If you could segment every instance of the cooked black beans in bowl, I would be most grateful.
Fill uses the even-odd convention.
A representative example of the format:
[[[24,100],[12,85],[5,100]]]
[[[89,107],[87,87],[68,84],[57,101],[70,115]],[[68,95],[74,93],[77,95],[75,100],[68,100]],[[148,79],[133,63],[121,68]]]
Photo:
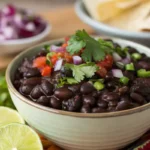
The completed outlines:
[[[66,38],[64,43],[57,45],[45,45],[38,54],[32,57],[32,59],[25,58],[17,70],[15,76],[13,83],[15,87],[21,94],[37,104],[52,108],[66,111],[86,113],[99,113],[119,111],[135,108],[150,102],[150,58],[145,55],[140,53],[133,47],[122,47],[117,43],[115,43],[111,40],[94,39],[87,34],[85,30],[78,30],[75,35]]]

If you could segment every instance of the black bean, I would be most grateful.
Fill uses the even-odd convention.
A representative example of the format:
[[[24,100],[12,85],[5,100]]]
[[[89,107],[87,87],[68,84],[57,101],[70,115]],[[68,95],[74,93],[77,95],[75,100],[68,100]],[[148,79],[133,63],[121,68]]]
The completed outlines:
[[[91,95],[85,95],[87,96],[83,96],[83,101],[84,105],[90,105],[92,108],[95,104],[96,102],[96,99]]]
[[[91,95],[95,98],[97,99],[99,97],[100,93],[101,92],[95,91],[94,92],[93,91]]]
[[[67,88],[65,87],[61,87],[63,88],[59,88],[54,91],[54,95],[58,98],[62,100],[67,100],[73,96],[73,92]]]
[[[137,93],[131,93],[130,96],[134,101],[140,104],[143,104],[145,100],[145,98],[141,95]]]
[[[72,91],[74,93],[79,93],[80,91],[80,86],[82,85],[78,84],[77,85],[73,85],[68,87],[68,89]]]
[[[116,109],[117,110],[125,110],[130,108],[131,106],[130,102],[128,101],[120,101],[117,106]]]
[[[106,87],[109,89],[115,89],[119,87],[118,83],[116,82],[118,81],[110,81],[106,83]]]
[[[85,94],[89,94],[93,92],[95,89],[91,83],[86,83],[88,82],[82,84],[80,89],[81,93]]]
[[[41,75],[40,71],[36,68],[28,68],[26,72],[23,73],[23,76],[27,78],[36,77],[42,76]]]
[[[110,93],[103,94],[101,98],[103,100],[108,102],[111,101],[118,101],[119,99],[119,95],[117,93],[113,92],[108,92]]]
[[[44,106],[49,106],[49,103],[50,99],[49,98],[45,96],[41,96],[40,98],[37,98],[39,99],[35,102]]]
[[[105,80],[108,81],[112,80],[114,78],[112,74],[112,72],[108,72],[106,76],[105,75]]]
[[[133,81],[135,77],[134,72],[132,71],[127,71],[127,70],[123,72],[124,76],[128,77],[131,81]]]
[[[146,101],[149,102],[150,102],[150,95],[147,95],[146,97]]]
[[[38,84],[41,84],[41,78],[39,77],[32,77],[34,78],[24,79],[22,82],[22,84],[25,85],[33,85],[34,86]]]
[[[62,66],[61,71],[62,76],[68,77],[72,77],[72,71],[69,69],[65,69],[67,68],[63,67]]]
[[[42,93],[39,85],[38,85],[34,87],[31,93],[31,97],[34,99],[38,99],[39,97],[43,96],[43,93]]]
[[[134,82],[134,84],[131,88],[131,92],[136,92],[141,94],[145,96],[149,95],[150,93],[150,78],[137,78]]]
[[[21,82],[19,80],[15,80],[14,83],[15,88],[18,89],[19,89],[20,85],[21,87]]]
[[[89,105],[83,105],[80,111],[83,113],[91,113],[91,109]]]
[[[98,107],[94,107],[96,108],[92,108],[92,113],[99,113],[106,112],[106,109],[105,109]]]
[[[101,108],[105,108],[104,109],[108,107],[108,103],[107,102],[100,99],[99,99],[97,103],[97,106]]]
[[[52,106],[52,108],[59,109],[63,108],[62,107],[62,101],[54,97],[51,97],[50,102],[50,106]]]
[[[113,107],[117,106],[118,102],[119,101],[109,101],[108,105],[109,107]]]
[[[129,92],[129,88],[126,86],[124,86],[120,88],[119,89],[118,91],[120,95],[122,95],[128,92]]]
[[[150,62],[143,61],[139,61],[138,64],[139,69],[143,69],[150,70]]]
[[[130,100],[128,95],[124,95],[122,96],[121,96],[120,100],[123,101],[129,101]]]
[[[116,111],[116,107],[108,107],[107,111],[108,110],[110,112],[115,112]]]
[[[63,106],[66,110],[74,112],[75,111],[79,111],[81,108],[82,104],[82,100],[80,96],[78,95],[76,95],[76,96],[68,100],[66,100],[68,101],[62,104],[66,106],[66,107]]]
[[[33,88],[33,86],[29,85],[23,85],[20,87],[20,91],[22,94],[27,96],[28,94],[29,96]]]
[[[129,46],[126,48],[128,48],[128,52],[131,53],[136,53],[138,51],[134,48]]]
[[[54,88],[52,84],[48,81],[47,80],[43,80],[41,84],[41,87],[43,91],[47,96],[51,96],[53,93],[53,88]]]
[[[61,72],[59,71],[54,71],[52,74],[51,78],[53,83],[57,83],[61,77]]]
[[[68,105],[68,100],[63,100],[62,103],[62,109],[66,111],[67,111]]]

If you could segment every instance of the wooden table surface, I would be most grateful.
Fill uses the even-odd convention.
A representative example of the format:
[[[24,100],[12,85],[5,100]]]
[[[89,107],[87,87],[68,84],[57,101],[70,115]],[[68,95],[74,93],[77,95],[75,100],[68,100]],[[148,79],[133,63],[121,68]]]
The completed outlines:
[[[52,28],[51,32],[46,40],[49,40],[64,37],[73,34],[76,30],[81,29],[85,29],[89,32],[87,33],[94,33],[94,31],[87,25],[81,22],[76,15],[73,7],[65,7],[67,8],[57,9],[47,12],[43,12],[39,14],[47,20],[47,21],[51,23],[52,27]],[[0,70],[7,67],[7,66],[10,62],[15,56],[16,54],[8,56],[0,56]]]

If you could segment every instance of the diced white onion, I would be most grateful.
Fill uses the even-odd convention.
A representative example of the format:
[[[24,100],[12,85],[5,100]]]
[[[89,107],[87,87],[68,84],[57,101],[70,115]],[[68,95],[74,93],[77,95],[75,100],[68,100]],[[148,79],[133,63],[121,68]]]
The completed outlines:
[[[122,60],[122,58],[118,53],[114,52],[113,54],[113,58],[115,62]]]
[[[57,59],[55,66],[54,67],[54,71],[59,71],[61,68],[63,63],[63,59],[59,59],[58,61]]]
[[[55,52],[64,52],[65,50],[65,48],[63,47],[58,46],[54,45],[51,45],[50,50],[50,51]]]
[[[82,58],[79,56],[73,56],[73,63],[76,65],[78,65],[82,63]]]
[[[118,69],[112,69],[112,73],[114,77],[119,78],[123,77],[123,75],[122,70]]]

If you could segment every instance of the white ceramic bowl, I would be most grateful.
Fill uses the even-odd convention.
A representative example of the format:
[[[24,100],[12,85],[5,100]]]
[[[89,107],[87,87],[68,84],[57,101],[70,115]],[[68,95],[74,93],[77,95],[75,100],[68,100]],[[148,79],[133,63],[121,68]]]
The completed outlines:
[[[22,61],[26,57],[31,57],[35,54],[39,52],[41,47],[45,44],[55,44],[60,42],[63,40],[57,40],[53,41],[50,41],[34,47],[28,49],[17,56],[10,64],[7,69],[6,76],[9,91],[11,95],[13,101],[16,107],[19,112],[23,117],[27,123],[38,131],[61,147],[67,150],[116,150],[125,146],[139,138],[143,134],[150,129],[150,103],[137,108],[116,112],[107,113],[87,114],[68,112],[60,110],[53,109],[39,105],[29,100],[21,95],[14,87],[12,83],[14,76],[16,70]],[[124,40],[116,39],[112,39],[116,42],[123,46],[131,46],[135,48],[141,52],[146,54],[150,57],[150,49],[141,45],[131,42]]]
[[[35,36],[27,38],[21,39],[11,40],[5,41],[0,43],[0,47],[1,51],[0,55],[6,55],[19,52],[38,43],[42,41],[47,37],[50,32],[51,28],[51,26],[48,22],[46,26],[46,27],[42,32]]]
[[[150,46],[150,33],[142,32],[133,32],[113,27],[99,21],[94,20],[88,13],[85,7],[84,8],[84,4],[83,1],[77,1],[75,5],[75,10],[78,17],[85,23],[92,27],[95,31],[101,35],[105,35],[115,37],[121,38],[134,41],[145,45]]]

